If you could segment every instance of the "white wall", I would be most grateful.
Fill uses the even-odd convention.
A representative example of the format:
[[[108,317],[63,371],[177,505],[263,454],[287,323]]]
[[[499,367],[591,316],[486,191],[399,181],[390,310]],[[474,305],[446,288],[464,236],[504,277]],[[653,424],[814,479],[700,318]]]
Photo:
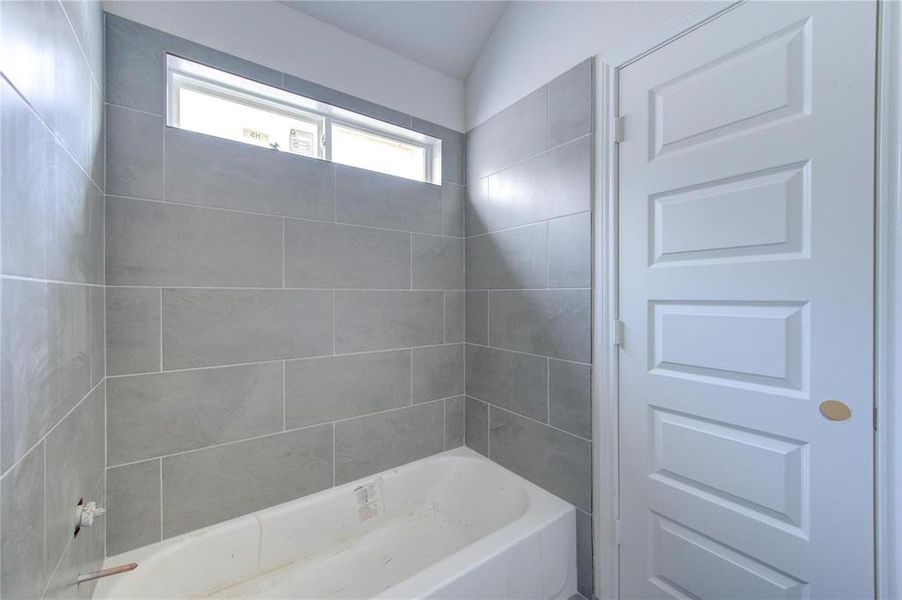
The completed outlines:
[[[239,57],[388,107],[460,131],[465,131],[464,106],[464,83],[278,3],[254,1],[194,1],[108,0],[103,2],[104,9],[115,14]]]
[[[608,54],[686,15],[704,2],[683,0],[670,2],[612,1],[575,2],[565,1],[512,2],[505,11],[467,79],[466,100],[467,130],[477,125],[584,59],[597,54]]]

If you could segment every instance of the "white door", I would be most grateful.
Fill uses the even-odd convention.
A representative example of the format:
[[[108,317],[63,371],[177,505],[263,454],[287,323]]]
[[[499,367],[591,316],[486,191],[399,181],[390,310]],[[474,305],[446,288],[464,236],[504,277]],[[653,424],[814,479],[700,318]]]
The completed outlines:
[[[873,177],[876,6],[871,2],[753,2],[734,9],[622,69],[619,82],[618,112],[625,117],[625,141],[619,146],[619,316],[625,329],[620,355],[621,596],[625,598],[873,598],[873,356]],[[849,420],[829,420],[844,416],[821,403],[833,398],[851,409]]]

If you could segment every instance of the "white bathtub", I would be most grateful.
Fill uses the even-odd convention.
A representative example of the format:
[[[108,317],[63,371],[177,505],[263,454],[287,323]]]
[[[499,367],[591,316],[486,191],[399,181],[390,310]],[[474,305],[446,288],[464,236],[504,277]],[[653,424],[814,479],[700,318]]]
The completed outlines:
[[[135,571],[100,580],[94,598],[329,598],[566,599],[576,593],[575,511],[572,506],[467,448],[459,448],[360,480],[106,559],[104,568],[130,562],[140,563]]]

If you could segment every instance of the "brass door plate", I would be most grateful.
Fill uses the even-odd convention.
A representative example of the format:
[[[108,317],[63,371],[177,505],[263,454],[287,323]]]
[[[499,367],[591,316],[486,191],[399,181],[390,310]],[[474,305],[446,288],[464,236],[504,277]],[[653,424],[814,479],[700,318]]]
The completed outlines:
[[[845,421],[851,418],[851,409],[844,403],[838,400],[827,400],[819,404],[819,409],[822,415],[826,418],[833,421]]]

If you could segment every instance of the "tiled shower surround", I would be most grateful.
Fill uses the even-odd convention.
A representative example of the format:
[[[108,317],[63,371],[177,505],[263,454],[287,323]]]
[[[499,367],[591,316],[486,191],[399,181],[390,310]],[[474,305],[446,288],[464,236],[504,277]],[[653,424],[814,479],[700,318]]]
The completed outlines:
[[[463,135],[107,14],[106,18],[107,96],[106,282],[107,286],[107,554],[114,554],[337,485],[464,443],[464,324]],[[170,128],[165,125],[164,57],[167,52],[442,138],[443,146],[442,186],[426,184]]]
[[[591,221],[592,63],[585,61],[467,133],[466,274],[466,445],[577,506],[578,571],[580,592],[592,598],[591,501],[591,413],[590,390],[591,354]]]
[[[99,569],[104,555],[104,524],[102,519],[73,538],[78,498],[104,503],[104,419],[103,112],[103,15],[98,1],[41,2],[0,2],[0,133],[0,221],[2,228],[2,323],[0,413],[0,597],[11,600],[21,598],[91,597],[93,584],[74,587],[75,574]]]

